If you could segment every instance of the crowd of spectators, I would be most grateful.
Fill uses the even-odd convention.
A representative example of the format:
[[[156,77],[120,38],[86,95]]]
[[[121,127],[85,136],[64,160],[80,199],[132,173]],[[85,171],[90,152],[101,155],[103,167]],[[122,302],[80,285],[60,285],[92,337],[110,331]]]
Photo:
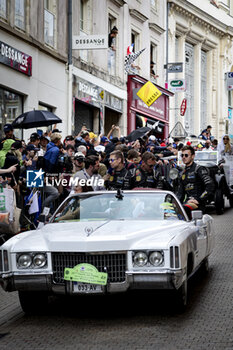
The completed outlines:
[[[162,167],[167,161],[164,157],[177,156],[178,152],[185,144],[175,137],[171,143],[166,140],[158,140],[153,130],[132,142],[128,142],[127,138],[121,136],[120,128],[114,124],[107,135],[97,135],[83,126],[78,135],[64,135],[56,128],[48,132],[43,133],[33,132],[30,136],[29,142],[17,139],[14,135],[14,131],[11,124],[5,124],[4,129],[5,136],[0,140],[0,173],[2,185],[14,189],[16,196],[17,207],[22,209],[20,221],[21,229],[27,229],[31,224],[32,219],[28,213],[28,208],[30,204],[29,196],[34,189],[30,188],[26,182],[28,170],[38,171],[42,168],[44,175],[44,186],[39,189],[41,201],[40,212],[47,206],[52,211],[72,192],[80,192],[94,190],[131,189],[137,187],[165,188],[161,180],[163,173]],[[211,134],[211,126],[201,133],[201,146],[197,144],[196,149],[213,150],[221,146],[221,152],[233,153],[228,136],[225,135],[219,145]],[[69,183],[71,178],[79,181]],[[64,187],[62,180],[66,180],[67,185]],[[113,133],[118,136],[113,137]]]

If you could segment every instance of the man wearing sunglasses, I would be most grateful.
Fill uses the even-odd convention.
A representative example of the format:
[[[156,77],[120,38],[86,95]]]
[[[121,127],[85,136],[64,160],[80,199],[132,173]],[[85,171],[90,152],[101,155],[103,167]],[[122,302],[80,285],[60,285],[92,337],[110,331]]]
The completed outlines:
[[[185,168],[181,175],[178,189],[177,196],[183,205],[190,219],[191,219],[191,210],[198,209],[204,211],[207,199],[213,197],[215,189],[215,185],[206,168],[201,166],[194,162],[195,154],[195,149],[191,146],[184,146],[181,151],[182,151],[182,160],[185,165]]]
[[[143,153],[142,158],[142,162],[140,166],[136,169],[132,169],[128,171],[131,175],[129,179],[129,183],[130,189],[137,188],[137,187],[150,188],[158,188],[163,189],[163,183],[160,174],[155,168],[156,163],[156,159],[155,155],[151,152],[147,151]]]
[[[128,172],[125,166],[124,156],[122,152],[118,150],[117,150],[110,153],[109,160],[110,167],[108,171],[108,174],[104,177],[106,189],[110,190],[121,189],[129,189],[128,180]]]

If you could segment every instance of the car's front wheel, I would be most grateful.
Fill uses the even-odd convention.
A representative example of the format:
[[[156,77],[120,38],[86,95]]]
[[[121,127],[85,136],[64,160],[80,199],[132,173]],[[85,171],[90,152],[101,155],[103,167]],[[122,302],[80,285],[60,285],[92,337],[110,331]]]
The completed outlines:
[[[48,294],[44,292],[34,292],[22,291],[18,291],[19,298],[20,304],[24,312],[28,314],[40,314],[45,312],[47,308],[48,304]]]

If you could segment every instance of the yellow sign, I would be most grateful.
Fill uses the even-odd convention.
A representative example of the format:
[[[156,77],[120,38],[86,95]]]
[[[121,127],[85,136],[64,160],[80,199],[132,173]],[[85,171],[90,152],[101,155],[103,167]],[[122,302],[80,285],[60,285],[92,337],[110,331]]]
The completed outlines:
[[[142,101],[148,105],[146,106],[151,106],[162,94],[160,90],[156,88],[156,86],[152,83],[149,80],[147,83],[143,85],[141,89],[137,92],[137,94]]]
[[[102,90],[99,94],[99,95],[103,101],[104,97],[104,90]]]

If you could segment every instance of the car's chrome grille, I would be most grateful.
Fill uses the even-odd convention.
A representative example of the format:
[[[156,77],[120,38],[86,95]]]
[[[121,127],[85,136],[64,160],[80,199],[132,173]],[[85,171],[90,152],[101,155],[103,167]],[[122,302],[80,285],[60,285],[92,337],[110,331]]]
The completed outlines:
[[[86,263],[94,265],[98,270],[100,272],[108,272],[108,282],[112,283],[123,282],[125,281],[126,259],[126,253],[95,254],[82,253],[68,252],[53,252],[52,255],[53,279],[55,283],[64,283],[64,268],[72,268],[78,264],[82,263]]]

